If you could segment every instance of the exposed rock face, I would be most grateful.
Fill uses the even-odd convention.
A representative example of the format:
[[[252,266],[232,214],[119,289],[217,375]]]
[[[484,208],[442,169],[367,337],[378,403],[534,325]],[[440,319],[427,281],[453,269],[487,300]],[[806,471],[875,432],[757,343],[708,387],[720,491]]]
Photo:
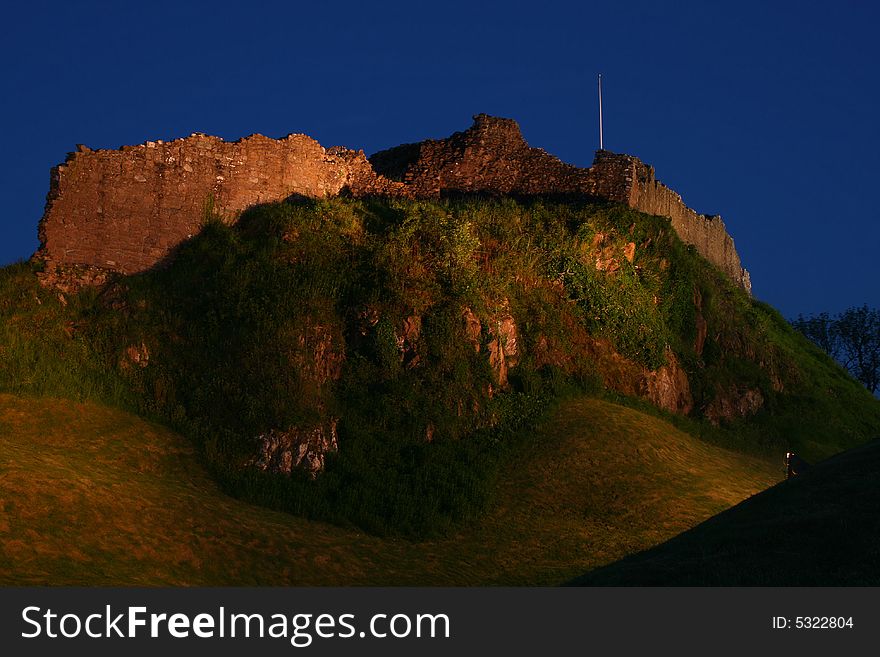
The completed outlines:
[[[517,330],[515,322],[509,310],[509,303],[505,300],[504,306],[496,318],[490,323],[489,332],[492,338],[487,346],[489,353],[489,361],[499,387],[506,387],[508,383],[508,376],[510,368],[515,367],[519,360],[519,346],[517,340]]]
[[[578,194],[624,203],[639,210],[668,217],[679,235],[748,292],[751,283],[720,217],[700,215],[686,206],[680,196],[655,179],[654,169],[634,157],[599,150],[591,168],[580,169],[526,143],[515,120],[476,115],[472,127],[448,138],[404,145],[365,158],[363,152],[338,147],[325,149],[306,135],[291,135],[278,140],[256,135],[232,143],[200,134],[168,142],[157,141],[115,150],[91,150],[82,146],[52,171],[46,209],[38,231],[41,244],[36,256],[47,264],[46,283],[73,286],[90,281],[75,277],[72,282],[54,270],[73,266],[132,274],[155,266],[171,255],[175,247],[200,231],[207,208],[232,222],[242,210],[254,204],[283,200],[295,195],[319,197],[348,193],[357,196],[435,197],[443,193],[482,192],[497,194]],[[92,272],[91,283],[101,278]],[[630,260],[631,250],[622,255]]]
[[[612,274],[620,269],[621,262],[624,258],[630,263],[634,263],[636,248],[635,242],[626,243],[621,249],[609,235],[599,232],[593,237],[592,248],[588,255],[594,262],[596,270]]]
[[[728,390],[719,392],[713,400],[704,408],[704,415],[711,422],[717,425],[723,420],[729,420],[746,417],[754,414],[762,408],[765,400],[761,390],[756,388],[746,389],[732,387]]]
[[[666,364],[655,371],[646,373],[645,378],[646,396],[655,406],[672,412],[687,415],[693,408],[693,400],[687,375],[680,365],[674,353],[667,346],[666,353]]]
[[[286,474],[290,474],[296,467],[305,470],[314,479],[325,467],[327,454],[338,452],[337,419],[332,419],[326,423],[309,428],[292,428],[286,431],[273,430],[258,437],[259,453],[251,464],[265,471]]]
[[[667,346],[665,353],[666,364],[654,371],[650,370],[618,353],[607,339],[597,339],[589,337],[586,343],[586,348],[605,387],[621,394],[646,399],[659,408],[678,414],[687,415],[693,410],[694,402],[687,374],[681,366],[673,351]]]
[[[520,356],[520,349],[516,324],[509,307],[509,300],[504,299],[493,317],[487,321],[487,328],[490,339],[486,346],[488,353],[489,363],[494,376],[495,382],[501,389],[508,385],[509,370],[518,364]],[[465,307],[462,312],[462,318],[467,338],[477,353],[481,350],[482,323],[472,309]]]
[[[295,347],[289,357],[292,365],[307,379],[321,385],[340,378],[345,358],[344,345],[338,331],[327,325],[319,322],[309,321],[306,326],[298,331],[295,340]]]

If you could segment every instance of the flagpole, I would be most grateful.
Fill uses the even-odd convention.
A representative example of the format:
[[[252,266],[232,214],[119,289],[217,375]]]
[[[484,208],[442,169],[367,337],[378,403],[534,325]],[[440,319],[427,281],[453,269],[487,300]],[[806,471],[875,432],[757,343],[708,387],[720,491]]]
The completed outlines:
[[[599,112],[599,128],[600,146],[600,150],[604,150],[603,135],[602,101],[602,78],[601,73],[598,76],[598,90]]]

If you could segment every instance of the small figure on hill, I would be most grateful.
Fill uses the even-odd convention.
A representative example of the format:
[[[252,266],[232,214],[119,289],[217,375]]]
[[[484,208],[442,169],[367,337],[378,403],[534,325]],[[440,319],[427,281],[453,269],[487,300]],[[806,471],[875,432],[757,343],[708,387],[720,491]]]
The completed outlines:
[[[786,452],[785,461],[787,476],[787,480],[802,473],[810,468],[810,464],[795,454],[794,452],[790,451]]]

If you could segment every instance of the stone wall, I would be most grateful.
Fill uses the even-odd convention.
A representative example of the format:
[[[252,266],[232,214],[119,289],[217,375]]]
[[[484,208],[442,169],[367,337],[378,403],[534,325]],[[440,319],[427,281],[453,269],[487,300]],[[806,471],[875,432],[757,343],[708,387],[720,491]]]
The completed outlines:
[[[166,143],[160,141],[96,152],[82,146],[53,171],[46,209],[39,230],[41,246],[36,255],[51,268],[78,265],[134,274],[165,260],[177,245],[200,230],[207,207],[230,220],[252,204],[283,200],[294,195],[318,197],[340,194],[427,197],[459,193],[584,195],[624,203],[641,211],[668,217],[679,235],[748,292],[751,283],[720,217],[700,215],[686,205],[679,195],[655,179],[654,169],[634,157],[599,150],[591,168],[583,169],[567,164],[543,150],[529,146],[515,121],[479,114],[470,128],[444,139],[407,144],[374,154],[368,161],[362,152],[339,148],[325,149],[306,135],[292,135],[278,140],[256,135],[232,143],[200,134]]]
[[[645,164],[633,156],[598,151],[589,171],[593,186],[591,192],[595,196],[623,203],[645,213],[668,217],[680,238],[686,243],[694,245],[698,252],[728,275],[735,283],[750,292],[751,288],[749,273],[742,266],[732,238],[729,234],[720,216],[699,214],[686,205],[680,195],[656,180],[653,167]]]
[[[656,180],[653,168],[633,156],[597,151],[592,167],[583,169],[565,163],[541,149],[528,146],[515,121],[480,114],[474,117],[473,126],[448,138],[404,145],[374,154],[370,160],[377,172],[404,183],[419,196],[475,192],[528,195],[543,194],[583,194],[626,204],[641,211],[670,218],[673,227],[684,242],[694,245],[703,256],[722,270],[738,285],[750,292],[751,286],[748,272],[743,269],[733,241],[720,217],[699,214],[687,206],[678,194]]]
[[[39,229],[41,245],[37,255],[50,265],[84,265],[128,273],[140,272],[161,262],[178,244],[199,231],[208,209],[230,219],[251,205],[302,195],[316,197],[339,194],[345,187],[358,195],[402,193],[402,185],[377,176],[363,153],[340,148],[325,150],[318,142],[302,134],[275,140],[257,134],[233,143],[196,133],[190,137],[169,142],[156,141],[114,150],[93,151],[82,146],[52,171],[46,210]]]
[[[377,172],[403,182],[419,196],[431,196],[443,193],[466,193],[483,192],[501,194],[587,193],[591,192],[588,171],[565,163],[541,149],[530,147],[522,136],[516,121],[481,114],[474,117],[474,123],[471,128],[442,140],[428,140],[415,144],[407,144],[374,154],[369,159]]]

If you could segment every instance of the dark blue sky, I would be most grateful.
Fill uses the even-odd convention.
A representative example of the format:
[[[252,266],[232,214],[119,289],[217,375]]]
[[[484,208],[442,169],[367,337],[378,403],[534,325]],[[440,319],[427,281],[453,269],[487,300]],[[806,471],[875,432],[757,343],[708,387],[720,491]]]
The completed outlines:
[[[233,139],[255,132],[276,136],[303,131],[327,146],[340,144],[372,152],[398,143],[442,136],[469,126],[472,114],[484,112],[518,119],[527,140],[574,164],[588,167],[597,144],[595,74],[604,75],[606,148],[640,156],[697,211],[722,214],[752,277],[756,296],[777,306],[788,316],[864,303],[880,307],[875,265],[880,247],[880,155],[878,9],[870,2],[713,3],[589,2],[470,3],[222,2],[207,3],[6,2],[0,24],[1,116],[5,133],[0,168],[3,202],[0,264],[28,257],[37,246],[36,227],[43,208],[50,170],[79,142],[98,149],[205,132]]]

